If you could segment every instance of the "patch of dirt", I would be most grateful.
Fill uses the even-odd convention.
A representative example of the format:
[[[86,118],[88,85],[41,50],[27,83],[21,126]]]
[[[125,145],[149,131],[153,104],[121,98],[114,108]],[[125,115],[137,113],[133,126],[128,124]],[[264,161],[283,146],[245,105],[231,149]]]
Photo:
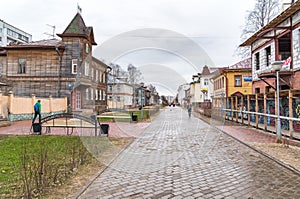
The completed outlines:
[[[73,198],[75,195],[77,193],[93,179],[95,178],[98,173],[104,169],[106,165],[96,159],[92,159],[90,163],[83,165],[74,172],[74,176],[70,178],[63,184],[55,188],[50,190],[48,195],[47,195],[42,198],[53,199],[58,199],[56,198],[66,199]],[[111,138],[110,141],[115,145],[116,145],[119,150],[118,152],[119,152],[123,149],[133,141],[133,138]],[[107,158],[107,160],[105,161],[113,160],[118,153],[115,151],[115,148],[112,148],[111,151],[106,151],[105,158]]]
[[[288,145],[272,143],[271,144],[261,143],[248,143],[248,144],[265,153],[296,169],[299,171],[300,171],[300,147]]]

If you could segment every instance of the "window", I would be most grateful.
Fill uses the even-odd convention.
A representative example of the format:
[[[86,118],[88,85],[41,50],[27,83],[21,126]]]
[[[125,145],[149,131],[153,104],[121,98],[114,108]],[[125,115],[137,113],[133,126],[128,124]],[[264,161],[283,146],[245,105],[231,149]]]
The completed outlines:
[[[209,82],[208,83],[208,79],[204,79],[204,85],[207,86]]]
[[[255,88],[255,92],[256,94],[260,93],[260,88]]]
[[[265,93],[269,93],[271,89],[271,87],[270,86],[266,86],[265,89]]]
[[[109,85],[109,91],[112,92],[113,88],[112,90],[112,85]]]
[[[256,70],[259,70],[260,68],[260,59],[259,52],[255,54],[255,64]]]
[[[0,37],[0,41],[2,41],[2,37]]]
[[[241,87],[242,85],[242,76],[240,75],[235,75],[234,78],[234,86],[237,87]]]
[[[120,96],[117,96],[117,101],[120,102],[121,101]]]
[[[91,100],[93,100],[94,96],[93,98],[94,90],[93,88],[89,89],[91,90]]]
[[[2,28],[0,28],[0,33],[2,33]]]
[[[96,89],[95,96],[95,100],[98,100],[98,91],[99,93],[98,89]]]
[[[102,84],[102,72],[100,70],[99,75],[99,80]]]
[[[102,96],[102,92],[104,91],[100,90],[99,95],[99,100],[103,100]],[[111,97],[110,96],[110,98],[111,98]]]
[[[112,101],[112,96],[109,96],[109,101]]]
[[[88,55],[89,51],[89,46],[87,42],[86,44],[86,52]]]
[[[98,74],[98,70],[96,70],[95,79],[96,77],[96,81],[97,83],[99,78]]]
[[[270,46],[265,49],[266,57],[266,66],[268,66],[272,63],[270,63],[271,59],[271,47]]]
[[[19,59],[18,72],[20,74],[25,74],[26,72],[26,59],[21,58]]]
[[[120,88],[121,90],[120,85],[121,84],[118,84],[117,87],[117,91],[120,92]]]
[[[91,68],[91,78],[93,81],[94,77],[94,68]]]
[[[77,59],[72,59],[72,74],[77,74]]]
[[[86,88],[86,100],[90,99],[89,98],[89,88]]]
[[[86,60],[85,63],[85,76],[89,76],[89,64]]]

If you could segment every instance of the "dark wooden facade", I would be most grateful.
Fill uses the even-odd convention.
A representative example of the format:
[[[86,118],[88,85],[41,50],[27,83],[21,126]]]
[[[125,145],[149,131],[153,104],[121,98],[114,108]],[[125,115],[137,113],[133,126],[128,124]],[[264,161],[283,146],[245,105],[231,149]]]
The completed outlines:
[[[81,16],[78,12],[63,33],[58,35],[62,40],[55,39],[45,40],[23,44],[11,44],[3,48],[6,54],[0,57],[0,62],[4,63],[2,67],[1,77],[8,85],[5,91],[12,90],[14,95],[23,96],[34,94],[38,97],[68,97],[68,102],[73,110],[93,110],[99,112],[106,110],[106,83],[107,65],[92,56],[92,46],[97,44],[94,40],[93,29],[85,25]]]

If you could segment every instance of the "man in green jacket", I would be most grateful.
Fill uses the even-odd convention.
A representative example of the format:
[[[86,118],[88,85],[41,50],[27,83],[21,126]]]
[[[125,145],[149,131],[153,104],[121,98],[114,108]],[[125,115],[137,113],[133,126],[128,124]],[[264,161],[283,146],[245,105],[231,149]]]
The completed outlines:
[[[33,124],[37,116],[39,116],[39,123],[41,123],[41,100],[39,100],[35,103],[34,108],[34,117],[32,121]]]

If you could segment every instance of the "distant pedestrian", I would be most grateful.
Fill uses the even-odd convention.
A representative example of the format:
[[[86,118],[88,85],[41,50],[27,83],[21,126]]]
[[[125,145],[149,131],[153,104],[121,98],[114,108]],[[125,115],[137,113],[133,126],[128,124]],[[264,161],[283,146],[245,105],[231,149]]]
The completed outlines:
[[[192,105],[191,104],[187,104],[189,105],[187,106],[189,118],[191,117]]]
[[[39,116],[39,123],[41,123],[41,100],[39,100],[35,103],[34,108],[34,117],[32,121],[33,124],[37,116]]]

